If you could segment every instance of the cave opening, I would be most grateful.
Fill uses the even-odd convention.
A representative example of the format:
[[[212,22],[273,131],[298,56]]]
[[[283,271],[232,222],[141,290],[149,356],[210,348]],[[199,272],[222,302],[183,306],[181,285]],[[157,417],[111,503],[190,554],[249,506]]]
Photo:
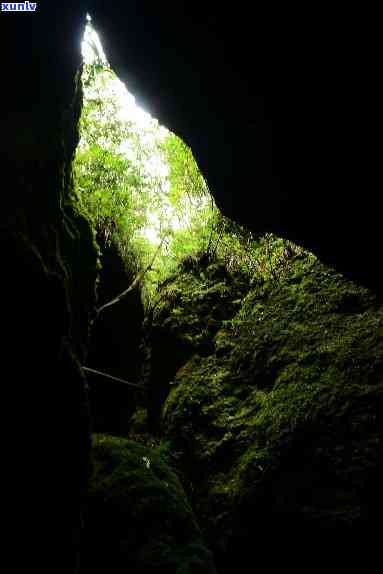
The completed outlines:
[[[375,109],[371,99],[375,62],[358,42],[354,45],[367,56],[355,58],[350,50],[358,26],[344,26],[344,16],[336,22],[323,10],[322,19],[298,18],[275,27],[276,10],[269,19],[240,6],[221,11],[213,4],[81,1],[40,3],[36,14],[4,14],[1,38],[4,57],[1,120],[3,201],[1,214],[3,354],[4,456],[5,530],[14,570],[26,555],[39,572],[78,572],[77,555],[81,554],[80,573],[119,572],[226,574],[256,567],[276,570],[282,562],[298,572],[374,565],[379,559],[383,464],[383,303],[369,290],[341,276],[342,271],[381,292],[379,195],[376,191]],[[97,250],[93,239],[98,230],[83,201],[73,199],[72,170],[81,101],[79,39],[88,7],[105,38],[108,56],[120,79],[133,76],[135,90],[164,123],[186,139],[204,172],[218,205],[237,221],[294,238],[336,267],[336,271],[304,251],[270,236],[251,238],[222,217],[211,237],[216,258],[187,257],[154,289],[150,315],[142,288],[152,269],[121,298],[140,276],[133,254],[129,270],[111,238],[116,233],[112,217],[121,208],[100,196],[103,218]],[[83,364],[143,387],[123,394],[124,384],[84,376]],[[124,161],[105,155],[110,188]],[[102,328],[104,340],[85,355],[91,319],[94,332]],[[93,448],[90,452],[88,381],[93,404]],[[158,235],[147,233],[141,239],[158,247]],[[318,34],[311,34],[314,21],[319,21]],[[335,33],[326,35],[328,20]],[[94,302],[97,279],[99,300]]]
[[[80,139],[75,160],[76,192],[96,231],[99,244],[109,246],[114,245],[132,271],[141,272],[140,285],[144,306],[149,307],[156,288],[175,268],[182,257],[205,249],[218,215],[218,210],[188,146],[135,103],[135,98],[118,78],[108,63],[99,38],[89,17],[82,44],[83,62],[82,81],[84,97],[80,128]]]

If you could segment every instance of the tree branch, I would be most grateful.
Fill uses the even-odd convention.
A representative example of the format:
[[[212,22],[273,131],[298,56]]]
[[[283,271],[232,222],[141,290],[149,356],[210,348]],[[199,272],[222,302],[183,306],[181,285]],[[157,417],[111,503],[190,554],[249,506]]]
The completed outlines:
[[[96,310],[96,314],[97,318],[102,311],[111,306],[119,302],[130,292],[134,289],[142,278],[151,268],[157,256],[161,249],[165,239],[165,236],[161,241],[148,266],[138,273],[134,280],[128,288],[119,295],[110,301],[106,303]]]
[[[122,383],[126,384],[126,385],[137,388],[143,391],[148,389],[142,385],[136,384],[138,383],[133,383],[129,382],[117,377],[108,374],[88,367],[82,366],[82,369],[87,372],[105,377],[106,378]]]

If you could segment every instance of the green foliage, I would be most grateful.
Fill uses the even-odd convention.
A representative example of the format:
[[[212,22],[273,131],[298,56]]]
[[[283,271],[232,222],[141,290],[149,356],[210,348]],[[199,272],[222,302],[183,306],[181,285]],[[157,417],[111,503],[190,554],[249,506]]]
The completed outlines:
[[[142,112],[132,111],[131,96],[127,95],[103,55],[92,30],[87,28],[86,38],[91,54],[84,64],[83,74],[84,106],[80,124],[81,136],[75,163],[77,190],[80,202],[89,215],[103,244],[113,241],[118,245],[122,255],[138,262],[138,271],[149,268],[140,281],[141,292],[148,309],[152,306],[157,287],[171,276],[184,259],[203,257],[222,262],[229,271],[236,271],[258,280],[279,280],[288,266],[289,257],[297,251],[296,247],[270,235],[257,239],[245,229],[222,215],[217,208],[188,146],[175,135],[167,131]]]
[[[169,172],[170,188],[168,196],[170,203],[178,210],[180,201],[188,201],[198,209],[199,205],[198,199],[206,199],[208,192],[206,183],[199,169],[190,149],[185,143],[172,133],[169,133],[162,146],[165,158],[169,166]]]
[[[153,183],[144,171],[141,150],[133,149],[137,139],[137,132],[132,122],[121,119],[121,111],[114,93],[108,86],[114,77],[108,65],[97,60],[93,63],[84,65],[83,76],[84,97],[85,101],[80,124],[81,138],[75,160],[77,192],[92,219],[98,234],[105,243],[115,239],[124,244],[127,236],[132,235],[133,231],[146,223],[145,208],[148,202],[149,192],[153,190]],[[130,151],[135,153],[133,160],[123,149],[125,142],[129,142]]]
[[[212,206],[206,185],[189,148],[174,135],[159,127],[155,120],[135,118],[125,111],[130,101],[121,99],[121,86],[99,49],[93,31],[88,27],[85,38],[92,53],[84,64],[83,74],[84,106],[80,124],[81,138],[75,161],[77,190],[80,201],[91,217],[99,238],[106,244],[113,240],[118,244],[123,255],[135,253],[139,260],[141,269],[145,268],[160,244],[159,254],[141,284],[146,300],[153,292],[158,282],[174,270],[180,258],[192,251],[202,250],[207,239],[206,222],[212,210]]]

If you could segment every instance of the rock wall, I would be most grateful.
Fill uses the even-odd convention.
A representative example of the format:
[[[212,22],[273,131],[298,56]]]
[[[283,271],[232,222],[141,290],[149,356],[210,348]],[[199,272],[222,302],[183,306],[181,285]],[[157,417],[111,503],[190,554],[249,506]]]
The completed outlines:
[[[222,272],[215,277],[215,265],[200,265],[191,270],[182,269],[163,290],[158,315],[163,327],[179,339],[191,338],[190,359],[179,364],[180,357],[162,348],[162,356],[167,356],[167,371],[179,369],[162,388],[162,436],[169,441],[169,448],[209,545],[214,552],[219,572],[231,574],[237,570],[239,561],[277,569],[281,558],[298,571],[332,565],[363,563],[371,567],[379,549],[377,524],[383,507],[381,490],[383,425],[381,410],[383,398],[383,310],[374,294],[346,280],[307,253],[295,252],[278,272],[278,277],[247,287],[246,295],[238,300],[238,279]]]
[[[78,138],[77,125],[81,104],[81,92],[79,84],[80,54],[77,44],[68,40],[79,33],[85,21],[79,8],[51,6],[35,14],[1,14],[1,51],[6,54],[1,99],[0,139],[2,194],[0,217],[2,275],[0,284],[2,307],[2,372],[3,436],[7,436],[5,484],[3,488],[11,504],[2,514],[7,534],[6,549],[11,551],[14,571],[25,569],[19,562],[29,556],[29,568],[42,572],[73,572],[76,566],[81,525],[81,500],[88,481],[90,448],[89,411],[85,379],[80,368],[86,352],[89,317],[94,307],[97,258],[92,232],[86,220],[76,208],[72,194],[71,161]]]
[[[349,276],[381,290],[381,279],[375,265],[381,250],[379,196],[376,183],[381,181],[375,131],[380,116],[377,50],[378,33],[366,33],[373,19],[367,10],[348,14],[346,23],[343,9],[319,12],[314,6],[306,8],[303,25],[300,11],[289,6],[277,10],[265,3],[254,7],[242,2],[225,10],[218,2],[178,2],[177,6],[141,0],[113,3],[103,0],[94,0],[89,9],[113,67],[146,109],[185,140],[191,147],[221,210],[234,220],[244,223],[257,232],[269,231],[301,244]]]
[[[120,301],[101,312],[92,327],[87,366],[137,385],[140,374],[142,326],[144,314],[140,291],[138,286]],[[135,408],[138,399],[143,393],[128,386],[97,375],[88,374],[94,432],[106,432],[123,436],[127,433],[130,418]],[[115,243],[107,244],[99,238],[97,239],[101,248],[101,262],[102,266],[98,288],[98,307],[108,303],[127,289],[135,279],[137,271],[134,267],[134,257],[123,259],[118,247]]]

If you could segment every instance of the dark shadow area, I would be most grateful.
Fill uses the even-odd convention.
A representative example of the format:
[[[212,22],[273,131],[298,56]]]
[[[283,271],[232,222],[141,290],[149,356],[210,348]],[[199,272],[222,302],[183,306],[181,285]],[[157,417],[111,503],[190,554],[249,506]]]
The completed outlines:
[[[140,375],[141,353],[140,347],[142,334],[141,330],[144,313],[138,286],[118,303],[107,308],[100,313],[92,328],[87,366],[133,383],[137,383]],[[105,378],[101,376],[88,374],[94,431],[123,435],[127,433],[129,419],[134,410],[137,398],[135,390],[128,386]],[[98,308],[112,300],[128,288],[135,278],[135,269],[128,269],[115,243],[107,244],[99,239],[102,269],[100,275]]]

